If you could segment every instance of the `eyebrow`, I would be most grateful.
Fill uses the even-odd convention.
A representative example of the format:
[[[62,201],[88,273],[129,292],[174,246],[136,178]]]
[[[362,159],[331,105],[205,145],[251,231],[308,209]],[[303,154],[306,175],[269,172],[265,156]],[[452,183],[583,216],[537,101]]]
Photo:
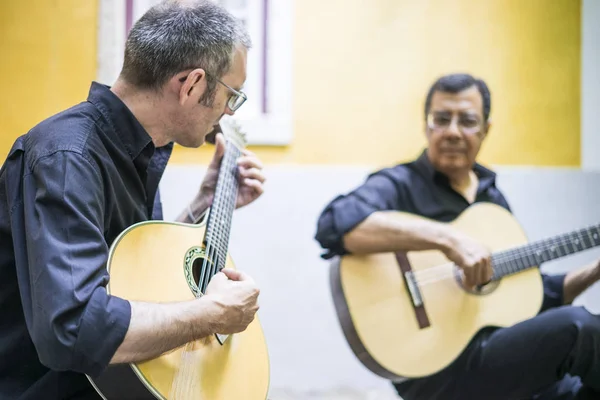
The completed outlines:
[[[459,113],[457,114],[472,116],[476,116],[480,115],[476,112],[478,111],[466,110],[461,110],[456,112]],[[446,110],[432,110],[433,113],[446,114],[454,113],[454,111]]]

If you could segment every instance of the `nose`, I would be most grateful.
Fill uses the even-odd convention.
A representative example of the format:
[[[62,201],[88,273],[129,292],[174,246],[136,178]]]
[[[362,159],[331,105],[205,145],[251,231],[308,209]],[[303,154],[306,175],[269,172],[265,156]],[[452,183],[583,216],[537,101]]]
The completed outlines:
[[[450,124],[445,131],[447,135],[455,136],[460,136],[461,134],[458,124],[458,122],[457,118],[452,118]]]

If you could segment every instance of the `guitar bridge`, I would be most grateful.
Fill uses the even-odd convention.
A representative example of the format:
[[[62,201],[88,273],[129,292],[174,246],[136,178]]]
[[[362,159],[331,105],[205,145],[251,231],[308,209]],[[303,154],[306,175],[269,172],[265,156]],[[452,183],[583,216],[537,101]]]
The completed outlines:
[[[395,255],[403,277],[405,285],[408,291],[418,325],[420,329],[428,328],[431,325],[426,311],[423,298],[419,288],[417,280],[412,269],[412,267],[405,253],[403,252],[396,252]]]
[[[414,307],[421,307],[423,304],[422,296],[417,284],[416,280],[412,271],[408,271],[404,273],[404,276]]]

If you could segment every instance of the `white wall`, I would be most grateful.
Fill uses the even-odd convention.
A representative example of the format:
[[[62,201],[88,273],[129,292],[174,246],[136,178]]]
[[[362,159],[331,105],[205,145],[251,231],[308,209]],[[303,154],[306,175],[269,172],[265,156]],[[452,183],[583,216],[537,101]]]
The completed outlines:
[[[581,90],[582,102],[581,107],[582,169],[600,171],[600,46],[600,0],[583,0],[582,7],[582,61]]]
[[[231,242],[231,252],[237,267],[250,273],[261,286],[261,309],[259,313],[267,337],[272,367],[272,389],[291,388],[306,391],[324,391],[342,387],[365,391],[370,388],[389,390],[389,384],[371,373],[359,363],[347,345],[338,324],[330,295],[328,276],[328,263],[320,258],[320,248],[313,239],[317,217],[326,203],[339,193],[345,193],[362,182],[369,169],[357,167],[296,167],[268,166],[265,171],[268,177],[265,194],[256,203],[237,211],[234,218]],[[509,168],[499,170],[498,186],[505,192],[517,217],[532,241],[600,221],[600,173],[585,173],[572,170],[532,169]],[[172,166],[167,169],[161,188],[166,219],[172,219],[194,194],[202,177],[203,169],[198,167]],[[549,272],[566,271],[600,256],[600,248],[543,265],[543,269]],[[595,286],[580,302],[600,313],[600,284]]]

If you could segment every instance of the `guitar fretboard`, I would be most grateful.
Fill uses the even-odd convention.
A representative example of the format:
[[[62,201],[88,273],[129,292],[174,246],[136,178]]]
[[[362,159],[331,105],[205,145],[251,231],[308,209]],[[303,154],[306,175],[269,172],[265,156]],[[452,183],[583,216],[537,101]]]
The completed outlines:
[[[201,277],[199,284],[200,289],[204,293],[211,278],[225,266],[228,248],[232,218],[236,203],[238,189],[237,170],[236,160],[241,154],[240,149],[230,141],[227,141],[227,146],[220,169],[217,184],[213,201],[208,218],[205,239],[205,246],[208,257],[212,264],[207,274]]]
[[[494,274],[492,280],[497,280],[503,277],[529,268],[538,266],[543,263],[549,261],[592,248],[600,245],[600,224],[535,242],[510,250],[498,252],[492,255],[492,263],[494,270]]]

